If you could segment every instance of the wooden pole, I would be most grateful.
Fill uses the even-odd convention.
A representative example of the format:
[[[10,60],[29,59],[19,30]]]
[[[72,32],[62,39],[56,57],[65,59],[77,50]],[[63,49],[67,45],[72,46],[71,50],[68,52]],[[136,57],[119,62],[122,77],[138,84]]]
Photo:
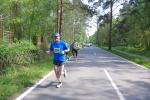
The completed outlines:
[[[61,36],[62,30],[62,20],[63,11],[63,7],[62,3],[63,5],[62,0],[60,0],[60,14],[59,27],[59,33]]]
[[[57,13],[56,26],[56,31],[59,32],[59,0],[57,0]]]

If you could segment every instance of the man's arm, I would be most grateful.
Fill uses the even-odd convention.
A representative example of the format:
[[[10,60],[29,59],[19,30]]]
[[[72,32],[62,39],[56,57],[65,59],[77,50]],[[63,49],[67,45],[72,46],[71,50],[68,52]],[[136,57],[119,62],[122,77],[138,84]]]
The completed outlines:
[[[53,48],[53,44],[52,42],[48,51],[45,52],[50,55],[50,56],[54,54],[53,50],[54,52]]]
[[[52,52],[48,50],[48,51],[45,52],[51,56],[53,55],[53,52]]]
[[[61,54],[65,54],[65,53],[70,51],[70,49],[69,48],[61,52]]]
[[[68,47],[65,51],[64,49],[64,52],[69,52],[70,50]]]
[[[67,43],[64,43],[64,45],[63,49],[64,49],[61,53],[61,54],[65,54],[65,53],[70,51],[69,47],[65,44]]]

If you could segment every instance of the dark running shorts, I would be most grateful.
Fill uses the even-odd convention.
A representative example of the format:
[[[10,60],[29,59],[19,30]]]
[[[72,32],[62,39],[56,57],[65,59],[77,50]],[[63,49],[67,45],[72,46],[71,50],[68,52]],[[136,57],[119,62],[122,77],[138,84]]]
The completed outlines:
[[[62,61],[54,60],[53,64],[54,62],[54,65],[61,66],[65,63]]]

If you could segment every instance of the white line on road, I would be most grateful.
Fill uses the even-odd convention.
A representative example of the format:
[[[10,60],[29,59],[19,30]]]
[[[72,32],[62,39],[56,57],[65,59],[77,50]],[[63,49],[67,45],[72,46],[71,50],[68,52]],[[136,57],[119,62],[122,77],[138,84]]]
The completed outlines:
[[[121,100],[125,100],[124,96],[123,95],[120,91],[119,89],[113,81],[111,77],[106,69],[104,69],[104,71],[106,75],[111,83],[112,86],[115,90],[117,94],[120,99]]]
[[[14,100],[21,100],[27,95],[34,89],[39,85],[46,79],[53,74],[54,71],[49,72],[46,76],[45,76],[37,83],[31,87],[26,91],[18,97]]]

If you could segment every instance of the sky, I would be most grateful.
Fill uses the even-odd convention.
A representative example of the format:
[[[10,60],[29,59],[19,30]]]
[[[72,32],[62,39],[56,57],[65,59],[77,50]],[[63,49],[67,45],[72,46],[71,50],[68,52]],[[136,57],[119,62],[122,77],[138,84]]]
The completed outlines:
[[[74,0],[69,0],[71,2]]]
[[[96,22],[97,18],[96,16],[91,17],[93,18],[89,18],[88,22],[87,20],[88,25],[89,25],[91,26],[86,28],[86,33],[88,37],[92,35],[96,32],[97,28],[97,20]],[[116,17],[117,17],[118,13],[119,15],[119,11],[122,7],[123,6],[119,4],[121,3],[125,0],[120,0],[120,2],[115,4],[113,7],[113,16]],[[93,3],[99,1],[97,0],[96,0],[92,3],[88,3],[88,0],[82,0],[83,3],[88,5],[92,5]],[[102,8],[100,7],[97,9],[101,12],[102,12]],[[109,9],[104,12],[106,13],[110,10]],[[118,5],[119,5],[119,6],[118,7]]]

